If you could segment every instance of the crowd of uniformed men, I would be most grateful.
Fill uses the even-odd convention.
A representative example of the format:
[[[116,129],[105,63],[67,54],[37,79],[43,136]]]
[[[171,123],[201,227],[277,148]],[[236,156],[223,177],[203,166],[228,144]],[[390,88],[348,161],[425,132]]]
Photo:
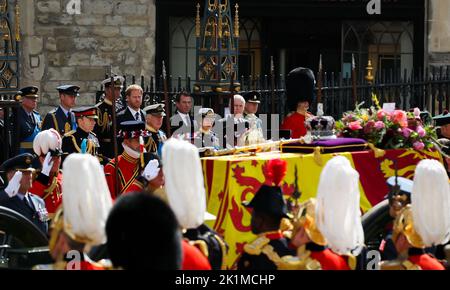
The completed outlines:
[[[113,108],[121,93],[124,79],[118,76],[102,81],[105,92],[96,106],[75,108],[80,88],[72,84],[57,87],[61,104],[42,118],[36,109],[39,96],[38,88],[33,86],[21,88],[19,115],[20,154],[4,161],[0,169],[7,179],[4,190],[0,191],[0,205],[19,212],[50,237],[49,247],[54,263],[52,269],[67,269],[70,262],[65,255],[70,251],[78,251],[81,255],[78,269],[138,269],[143,268],[166,269],[223,269],[227,248],[222,237],[203,222],[214,217],[206,211],[205,189],[198,148],[193,145],[193,140],[200,140],[200,146],[217,148],[259,142],[263,138],[261,121],[256,115],[261,98],[257,92],[234,96],[234,128],[244,125],[223,146],[213,129],[215,122],[220,122],[211,108],[202,108],[196,113],[200,118],[191,117],[193,101],[188,92],[180,92],[175,99],[177,111],[171,116],[166,116],[164,104],[143,105],[143,89],[134,83],[125,89],[126,106],[114,114]],[[258,239],[245,245],[236,269],[365,269],[365,248],[359,203],[359,176],[346,158],[337,155],[327,163],[321,173],[317,196],[297,206],[289,212],[280,187],[286,171],[286,163],[280,159],[269,160],[268,169],[272,180],[260,187],[252,200],[245,204],[252,212],[251,229]],[[391,184],[395,190],[389,195],[393,224],[380,249],[386,259],[381,266],[387,269],[444,269],[446,264],[443,256],[438,254],[436,247],[447,243],[450,236],[450,196],[446,169],[439,161],[425,160],[418,164],[413,181],[399,179]],[[292,111],[283,121],[281,128],[289,131],[294,139],[306,134],[304,122],[309,115],[308,108],[313,96],[314,76],[310,70],[301,68],[290,73],[287,85],[288,102]],[[443,138],[450,138],[450,114],[445,113],[435,118]],[[162,128],[164,117],[170,117],[172,137],[168,139]],[[148,231],[141,230],[144,223],[149,223]],[[96,256],[89,248],[104,253]],[[50,266],[38,265],[39,270]]]

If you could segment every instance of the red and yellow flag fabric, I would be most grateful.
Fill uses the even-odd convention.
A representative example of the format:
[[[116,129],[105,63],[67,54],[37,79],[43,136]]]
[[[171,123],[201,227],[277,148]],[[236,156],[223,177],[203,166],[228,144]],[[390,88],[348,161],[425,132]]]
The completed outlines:
[[[438,152],[407,150],[386,150],[383,157],[376,158],[372,151],[349,152],[317,155],[313,154],[304,154],[271,152],[254,155],[247,154],[240,155],[202,158],[207,196],[207,211],[217,216],[216,220],[208,224],[223,236],[229,247],[226,263],[228,269],[232,269],[241,254],[246,243],[257,238],[251,232],[250,224],[251,212],[242,205],[243,201],[251,200],[260,187],[266,180],[265,164],[269,159],[280,158],[287,161],[287,173],[282,184],[283,192],[286,198],[290,197],[295,190],[295,174],[297,170],[297,186],[301,193],[300,202],[315,196],[317,189],[321,171],[326,162],[336,155],[341,155],[349,159],[352,165],[360,173],[360,188],[361,196],[360,203],[363,213],[373,206],[383,200],[388,191],[386,183],[387,178],[395,175],[394,161],[397,162],[398,175],[412,179],[416,165],[421,159],[431,158],[443,161]]]

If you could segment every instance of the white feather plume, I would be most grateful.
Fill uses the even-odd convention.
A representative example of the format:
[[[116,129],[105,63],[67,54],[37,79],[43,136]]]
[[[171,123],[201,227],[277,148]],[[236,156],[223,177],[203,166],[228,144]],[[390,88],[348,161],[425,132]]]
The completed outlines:
[[[50,130],[45,130],[38,133],[33,141],[33,149],[35,153],[39,156],[41,156],[46,155],[49,151],[50,150],[55,150],[58,148],[60,149],[62,144],[62,140],[58,132],[54,129],[48,129]]]
[[[354,255],[358,255],[364,245],[364,234],[361,221],[359,181],[359,175],[357,171],[353,169],[348,159],[342,156],[337,156],[328,161],[321,173],[318,189],[316,211],[316,220],[319,229],[327,241],[330,248],[335,252],[339,254],[346,255],[350,254]]]
[[[103,170],[97,158],[93,157],[92,155],[75,153],[68,156],[63,163],[63,179],[62,188],[64,197],[63,199],[64,219],[65,225],[70,225],[72,233],[78,236],[87,238],[92,241],[92,246],[106,242],[105,229],[106,220],[112,205],[112,201]]]
[[[206,211],[206,198],[202,167],[197,148],[193,145],[185,141],[179,140],[175,138],[171,138],[164,143],[162,152],[163,168],[165,179],[165,187],[169,203],[177,218],[180,225],[184,228],[195,228],[203,223]]]
[[[448,178],[446,171],[443,165],[437,160],[426,159],[419,162],[416,168],[415,172],[413,188],[411,196],[411,206],[414,225],[416,230],[421,237],[426,247],[434,245],[444,244],[448,242],[450,237],[450,194]]]

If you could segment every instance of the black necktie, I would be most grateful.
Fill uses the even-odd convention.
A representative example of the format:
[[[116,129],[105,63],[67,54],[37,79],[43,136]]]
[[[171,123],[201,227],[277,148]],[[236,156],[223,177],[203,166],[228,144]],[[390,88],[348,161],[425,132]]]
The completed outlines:
[[[136,112],[135,116],[135,120],[138,121],[140,121],[139,114],[139,112]]]
[[[34,124],[35,123],[34,120],[32,113],[30,115],[29,113],[29,118],[31,123]]]

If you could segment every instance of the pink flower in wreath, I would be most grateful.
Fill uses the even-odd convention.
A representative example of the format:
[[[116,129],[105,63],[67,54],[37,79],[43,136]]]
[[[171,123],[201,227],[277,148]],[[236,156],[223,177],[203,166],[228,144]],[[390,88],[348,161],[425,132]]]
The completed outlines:
[[[421,126],[418,126],[416,130],[416,131],[421,138],[425,137],[426,133],[425,129]]]
[[[377,130],[381,130],[381,129],[385,128],[385,124],[381,121],[377,121],[374,126]]]
[[[423,142],[417,141],[413,143],[413,146],[415,150],[420,150],[424,149],[425,146]]]
[[[405,138],[409,138],[411,134],[414,131],[408,128],[402,128],[401,130],[402,134]]]
[[[382,110],[380,110],[377,112],[377,116],[378,120],[383,120],[384,118],[385,117],[389,115],[386,111]]]
[[[407,119],[407,115],[405,111],[399,110],[395,110],[392,115],[392,119],[394,123],[398,124],[403,128],[407,127],[408,124]]]
[[[350,122],[349,125],[348,125],[351,130],[353,130],[353,131],[362,129],[362,127],[360,121],[353,121],[355,122]]]

